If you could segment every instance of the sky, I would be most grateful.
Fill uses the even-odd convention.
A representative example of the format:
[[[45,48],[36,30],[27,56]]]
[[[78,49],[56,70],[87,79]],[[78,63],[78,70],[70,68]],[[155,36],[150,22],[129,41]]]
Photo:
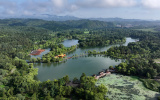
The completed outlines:
[[[42,17],[46,17],[47,14],[51,15],[64,16],[68,15],[69,16],[73,16],[81,18],[114,18],[116,17],[128,19],[147,19],[160,20],[160,0],[0,0],[0,18],[12,18],[31,17],[36,17],[34,18]]]

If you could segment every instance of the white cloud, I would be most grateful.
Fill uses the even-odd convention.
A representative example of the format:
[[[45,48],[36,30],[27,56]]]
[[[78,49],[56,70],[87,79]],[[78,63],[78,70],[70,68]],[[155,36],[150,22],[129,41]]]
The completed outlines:
[[[0,17],[3,16],[22,16],[38,16],[43,14],[58,15],[63,15],[68,14],[78,16],[78,14],[84,16],[84,12],[86,12],[86,16],[91,16],[89,12],[92,12],[93,14],[93,15],[103,10],[104,13],[108,11],[111,11],[115,9],[115,12],[111,13],[113,14],[109,13],[112,15],[115,13],[115,15],[119,16],[117,13],[122,11],[123,13],[123,10],[128,10],[132,12],[135,11],[135,13],[139,11],[142,12],[142,10],[144,11],[143,12],[149,9],[141,9],[141,7],[152,8],[151,12],[152,11],[156,11],[160,9],[160,0],[0,0]],[[100,14],[96,16],[102,16]],[[158,9],[153,9],[153,8],[157,8]]]
[[[23,12],[24,15],[30,16],[28,15],[33,15],[32,12],[25,10]]]
[[[51,0],[49,1],[50,5],[51,11],[55,13],[60,13],[68,11],[67,10],[68,4],[68,0]]]
[[[16,13],[15,11],[10,9],[6,9],[5,13],[6,12],[8,14],[12,15]]]
[[[8,15],[12,15],[16,14],[16,12],[18,8],[16,3],[14,2],[8,2],[4,0],[1,0],[0,3],[0,9],[1,7],[0,12],[1,16]]]
[[[46,12],[50,14],[56,14],[68,12],[72,12],[82,8],[102,8],[119,7],[128,7],[136,5],[136,0],[77,0],[70,2],[70,0],[48,0],[44,1],[38,0],[24,0],[26,1],[19,3],[14,2],[16,1],[4,0],[0,0],[0,10],[1,14],[2,12],[4,13],[13,15],[13,14],[17,15],[21,14],[24,15],[41,14],[46,13]]]
[[[78,9],[78,6],[74,4],[73,3],[70,7],[70,10],[73,11]]]
[[[75,3],[79,6],[86,7],[92,7],[95,8],[93,7],[102,8],[119,7],[130,7],[135,6],[137,2],[135,1],[137,0],[80,0],[82,1],[78,1]]]
[[[35,14],[42,14],[47,12],[48,13],[53,14],[62,13],[70,10],[67,8],[69,7],[68,0],[55,0],[39,1],[30,0],[28,1],[23,2],[20,6],[22,7],[22,13],[26,14],[26,15],[30,14],[28,15]],[[24,11],[26,12],[23,12]]]
[[[16,3],[14,2],[10,2],[3,0],[1,0],[0,3],[0,7],[4,7],[11,8],[16,7]]]
[[[67,2],[67,0],[51,0],[51,1],[53,4],[53,6],[59,8],[63,8]]]
[[[142,5],[148,8],[156,8],[154,9],[160,8],[160,0],[142,0]]]
[[[20,6],[22,11],[20,12],[23,12],[25,14],[38,13],[44,12],[48,10],[48,6],[50,4],[47,2],[43,2],[29,1],[25,1],[27,2],[23,2]]]

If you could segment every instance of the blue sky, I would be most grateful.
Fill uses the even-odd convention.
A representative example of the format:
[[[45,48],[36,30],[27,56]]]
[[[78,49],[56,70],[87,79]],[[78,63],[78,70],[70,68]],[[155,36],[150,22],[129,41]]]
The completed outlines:
[[[151,19],[160,20],[160,0],[0,0],[0,18],[17,17],[43,17],[47,17],[43,14],[58,15],[62,16],[67,15],[74,16],[82,18],[95,18],[100,17],[104,18],[117,17],[131,19]]]

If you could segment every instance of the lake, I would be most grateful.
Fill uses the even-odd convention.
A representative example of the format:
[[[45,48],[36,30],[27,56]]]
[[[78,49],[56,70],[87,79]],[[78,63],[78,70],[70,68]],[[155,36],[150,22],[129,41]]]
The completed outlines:
[[[107,69],[112,65],[113,66],[117,65],[121,63],[121,60],[115,61],[115,60],[108,57],[101,56],[97,55],[98,56],[88,56],[71,59],[69,59],[65,62],[61,63],[53,63],[49,64],[45,63],[34,64],[34,67],[39,69],[38,72],[37,78],[41,81],[52,80],[61,78],[66,75],[67,75],[70,77],[70,81],[71,80],[75,77],[79,78],[80,77],[82,73],[86,73],[85,74],[90,76],[94,74],[96,74],[101,71]],[[83,48],[79,48],[72,52],[67,54],[67,57],[70,57],[76,54],[80,54],[85,53],[85,51],[91,50],[102,51],[108,50],[111,46],[117,46],[115,45],[111,45],[109,46],[103,47],[99,47]],[[64,46],[69,47],[72,45],[75,45],[79,42],[76,40],[66,40],[63,42]],[[126,43],[122,44],[124,45],[128,45],[128,43],[132,42],[136,42],[137,40],[138,39],[134,39],[127,37],[126,39]]]
[[[45,81],[49,79],[52,80],[61,78],[66,75],[67,75],[70,77],[70,81],[71,80],[75,77],[79,78],[80,77],[82,73],[84,73],[89,76],[97,73],[108,68],[112,65],[113,66],[117,65],[121,63],[121,60],[115,60],[105,56],[95,55],[97,56],[88,56],[80,57],[72,59],[68,59],[66,62],[60,63],[50,63],[52,64],[40,63],[34,64],[34,67],[39,69],[38,72],[37,78],[41,81]],[[160,96],[159,92],[155,92],[145,88],[142,82],[138,80],[138,79],[134,77],[121,75],[117,74],[112,74],[110,75],[99,79],[96,83],[97,86],[101,84],[103,84],[107,87],[108,91],[106,94],[107,97],[111,100],[157,100],[157,96]],[[67,54],[67,57],[69,57],[73,55],[78,54],[78,55],[84,53],[89,50],[104,51],[108,50],[111,46],[119,46],[118,44],[116,45],[112,45],[104,47],[99,47],[83,48],[79,48],[74,51]],[[70,47],[70,46],[78,44],[78,40],[65,40],[65,41],[61,43],[64,44],[65,47]],[[131,42],[135,42],[139,40],[135,39],[134,39],[127,37],[126,40],[126,42],[122,45],[126,46]]]
[[[66,40],[63,42],[61,43],[66,47],[71,47],[73,45],[77,45],[78,44],[78,40],[73,39],[71,40]]]

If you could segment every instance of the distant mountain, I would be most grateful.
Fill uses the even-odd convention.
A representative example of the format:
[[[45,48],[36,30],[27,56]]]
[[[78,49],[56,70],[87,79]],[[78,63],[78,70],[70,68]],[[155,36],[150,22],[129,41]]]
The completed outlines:
[[[86,29],[84,28],[91,29],[103,28],[110,27],[115,27],[115,25],[111,22],[106,22],[94,20],[89,20],[84,19],[80,20],[75,20],[61,21],[50,21],[40,25],[40,27],[41,27],[52,30],[55,29],[66,29],[75,28]]]
[[[106,28],[110,27],[125,28],[135,28],[152,27],[159,27],[157,28],[159,31],[160,21],[146,21],[135,19],[131,19],[113,18],[97,18],[83,19],[79,19],[75,17],[67,16],[59,16],[45,15],[45,17],[37,19],[30,19],[26,18],[20,19],[21,18],[4,19],[0,19],[0,26],[19,26],[36,27],[40,27],[51,30],[55,31],[62,30],[70,29],[74,28],[85,29],[91,29]],[[56,20],[58,21],[55,21]]]
[[[51,30],[55,31],[60,30],[73,29],[71,28],[86,29],[84,28],[91,29],[95,29],[102,28],[111,27],[115,27],[115,25],[111,22],[106,22],[94,20],[83,19],[79,20],[75,20],[61,21],[50,21],[39,19],[20,19],[14,18],[16,19],[0,19],[0,26],[18,26],[16,27],[20,26],[33,27],[40,27]]]
[[[80,18],[72,16],[61,16],[46,14],[42,14],[42,17],[39,17],[40,19],[52,21],[61,21],[74,20],[87,19],[91,20],[95,20],[109,22],[132,22],[139,21],[143,21],[145,20],[135,19],[126,19],[115,17],[117,18]]]
[[[132,22],[139,21],[143,21],[145,20],[135,19],[130,19],[116,18],[90,18],[90,20],[97,20],[101,21],[114,22]]]
[[[42,14],[42,18],[41,16],[40,19],[51,21],[61,21],[74,20],[78,20],[82,19],[77,17],[71,16],[60,16],[47,14]]]
[[[87,19],[91,20],[95,20],[109,22],[134,22],[149,21],[156,21],[154,20],[148,20],[134,19],[125,19],[116,17],[114,18],[80,18],[73,16],[67,16],[69,15],[65,16],[60,16],[48,14],[40,14],[42,15],[38,15],[26,16],[20,16],[19,18],[29,19],[27,18],[34,19],[41,19],[49,21],[61,21],[76,20]],[[6,19],[1,17],[0,17],[0,19]],[[11,18],[6,18],[9,19]],[[13,18],[15,18],[14,16]]]
[[[115,25],[111,22],[106,22],[95,20],[81,19],[82,20],[73,21],[75,20],[69,21],[64,21],[63,23],[72,27],[79,28],[86,28],[90,29],[97,28],[113,27],[115,27]]]
[[[72,16],[61,16],[46,14],[42,14],[42,17],[39,17],[39,19],[47,20],[52,21],[61,21],[74,20],[87,19],[91,20],[95,20],[109,22],[132,22],[139,21],[143,21],[145,20],[135,19],[126,19],[115,17],[117,18],[80,18]]]

